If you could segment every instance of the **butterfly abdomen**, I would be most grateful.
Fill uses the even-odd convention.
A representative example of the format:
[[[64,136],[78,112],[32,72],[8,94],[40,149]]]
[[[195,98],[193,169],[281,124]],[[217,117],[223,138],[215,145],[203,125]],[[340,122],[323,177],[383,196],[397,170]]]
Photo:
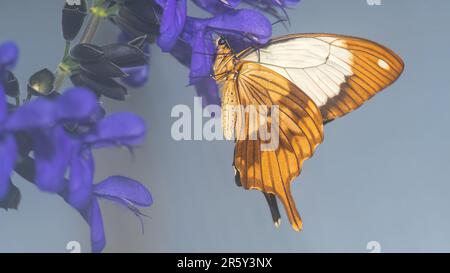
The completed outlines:
[[[235,83],[230,82],[225,85],[223,89],[222,100],[222,126],[225,139],[230,140],[234,139],[234,134],[237,117],[238,100],[235,88],[226,88]]]

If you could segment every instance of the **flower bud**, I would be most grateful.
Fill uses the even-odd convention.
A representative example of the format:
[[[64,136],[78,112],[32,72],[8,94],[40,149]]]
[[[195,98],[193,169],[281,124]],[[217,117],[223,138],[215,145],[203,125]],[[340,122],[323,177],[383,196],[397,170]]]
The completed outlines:
[[[49,70],[47,69],[42,69],[30,77],[28,85],[28,92],[33,95],[38,96],[47,96],[51,94],[54,90],[54,86],[55,78],[54,74]]]
[[[11,71],[7,70],[5,74],[5,78],[2,84],[3,84],[5,90],[7,95],[11,97],[18,97],[20,92],[19,84],[17,79],[16,77]]]
[[[108,78],[102,78],[91,74],[84,71],[80,71],[82,72],[72,74],[71,79],[72,83],[76,86],[84,87],[89,89],[96,93],[98,97],[102,95],[115,100],[121,100],[121,101],[125,100],[127,93],[127,89],[123,86],[115,81],[114,79]]]
[[[71,58],[77,62],[82,63],[93,63],[99,61],[104,54],[101,48],[101,47],[91,44],[82,43],[77,45],[73,47],[70,53]]]
[[[66,41],[72,41],[77,36],[80,31],[87,13],[87,5],[86,0],[66,0],[66,3],[63,9],[62,22],[63,31],[63,35]]]

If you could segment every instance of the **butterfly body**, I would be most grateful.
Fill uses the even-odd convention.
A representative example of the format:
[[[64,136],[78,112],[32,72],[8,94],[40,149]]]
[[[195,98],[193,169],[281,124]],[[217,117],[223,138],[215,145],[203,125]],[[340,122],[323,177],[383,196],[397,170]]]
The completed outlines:
[[[236,141],[234,160],[237,184],[246,189],[255,189],[263,192],[270,207],[274,222],[278,227],[280,220],[276,199],[281,201],[294,230],[302,230],[302,223],[290,190],[292,181],[300,174],[304,161],[312,156],[316,148],[323,140],[323,125],[356,109],[374,95],[395,81],[403,70],[403,61],[389,49],[368,40],[341,35],[325,34],[300,34],[280,37],[259,48],[249,48],[236,54],[222,37],[217,44],[217,55],[214,67],[214,76],[217,82],[222,85],[222,125],[225,137]],[[267,139],[252,139],[253,133],[267,126],[272,134],[276,130],[277,141],[271,150],[266,148]],[[263,106],[269,109],[276,109],[277,116],[256,114],[256,120],[248,110],[249,106]]]

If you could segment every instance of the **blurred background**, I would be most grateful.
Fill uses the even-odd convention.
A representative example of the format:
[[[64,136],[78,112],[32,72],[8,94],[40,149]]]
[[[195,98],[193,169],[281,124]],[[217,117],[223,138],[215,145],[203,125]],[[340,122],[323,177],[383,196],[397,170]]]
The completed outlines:
[[[117,102],[104,98],[103,102],[109,112],[132,111],[144,117],[148,124],[149,134],[146,143],[137,150],[134,160],[125,150],[107,150],[96,154],[97,181],[112,175],[126,175],[143,182],[153,193],[154,205],[143,212],[151,217],[144,219],[145,233],[141,233],[140,225],[135,216],[119,206],[106,202],[101,203],[107,238],[106,252],[369,252],[366,247],[369,241],[378,241],[383,252],[450,252],[450,89],[448,63],[450,59],[450,2],[443,0],[381,0],[381,6],[371,6],[364,0],[303,0],[296,9],[289,11],[292,25],[287,31],[280,23],[275,28],[275,34],[322,32],[344,34],[368,38],[390,47],[404,59],[406,67],[403,75],[396,83],[355,112],[325,126],[325,140],[313,158],[305,162],[302,174],[293,185],[292,190],[304,223],[304,230],[299,233],[292,230],[283,212],[282,225],[278,230],[273,226],[267,205],[260,192],[244,190],[235,186],[232,165],[233,144],[225,141],[174,141],[170,135],[172,123],[171,110],[174,105],[183,104],[193,106],[194,89],[186,86],[188,82],[188,71],[169,55],[161,53],[159,48],[152,46],[151,79],[147,86],[131,91],[127,102]],[[57,196],[39,192],[34,186],[15,177],[24,198],[18,211],[0,211],[0,252],[67,252],[66,246],[69,241],[79,241],[83,252],[90,251],[89,228],[78,213]],[[64,43],[61,33],[60,18],[64,0],[0,0],[0,40],[15,40],[21,48],[20,61],[15,71],[25,91],[27,78],[44,67],[54,71],[61,57]],[[103,22],[95,40],[100,45],[116,41],[118,30],[108,22]],[[205,15],[194,7],[190,7],[191,15]]]

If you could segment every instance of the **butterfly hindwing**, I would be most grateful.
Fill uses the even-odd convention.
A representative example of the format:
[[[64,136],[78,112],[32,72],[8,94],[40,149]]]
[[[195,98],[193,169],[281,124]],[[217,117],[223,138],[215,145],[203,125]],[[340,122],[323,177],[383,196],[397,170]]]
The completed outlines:
[[[278,146],[274,149],[266,150],[262,148],[264,143],[261,139],[251,140],[250,134],[259,126],[251,124],[248,112],[238,112],[234,118],[237,132],[241,130],[241,124],[243,129],[236,142],[234,164],[240,176],[240,183],[246,189],[256,189],[269,194],[274,194],[283,204],[292,226],[297,230],[302,229],[302,223],[290,191],[291,182],[300,174],[303,162],[312,156],[316,147],[323,141],[323,125],[320,110],[312,100],[295,85],[274,71],[258,64],[245,61],[238,66],[239,75],[225,83],[224,92],[235,92],[238,105],[246,106],[251,105],[257,106],[262,105],[269,107],[278,106],[278,120],[272,120],[272,116],[268,114],[267,125],[269,129],[274,121],[279,129],[278,136]]]

